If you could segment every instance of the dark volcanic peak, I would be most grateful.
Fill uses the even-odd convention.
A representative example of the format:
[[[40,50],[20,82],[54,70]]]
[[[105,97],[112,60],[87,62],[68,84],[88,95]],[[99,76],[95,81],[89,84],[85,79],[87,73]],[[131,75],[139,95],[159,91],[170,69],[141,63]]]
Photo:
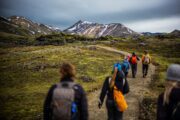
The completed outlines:
[[[134,36],[138,36],[142,34],[137,33],[123,25],[124,24],[116,23],[104,24],[94,23],[87,21],[82,21],[80,20],[70,27],[67,29],[63,31],[66,32],[73,34],[76,34],[90,36],[95,37],[108,36],[121,37]]]
[[[180,30],[175,29],[176,30],[174,30],[170,33],[180,33]]]
[[[170,33],[170,35],[172,35],[176,37],[180,37],[180,30],[175,29],[175,30]]]
[[[0,21],[4,21],[8,22],[10,21],[6,18],[2,16],[0,16]]]
[[[162,32],[164,33],[156,32],[155,33],[149,32],[143,32],[140,34],[143,34],[145,36],[154,36],[165,35],[167,33]]]

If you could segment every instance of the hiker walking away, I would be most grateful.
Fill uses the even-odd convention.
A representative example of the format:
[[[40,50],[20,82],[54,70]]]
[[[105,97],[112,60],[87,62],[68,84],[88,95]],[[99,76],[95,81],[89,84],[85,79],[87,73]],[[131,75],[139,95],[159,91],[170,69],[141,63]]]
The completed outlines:
[[[147,51],[144,51],[144,55],[142,57],[142,67],[143,77],[146,77],[148,72],[149,65],[151,62],[151,58]]]
[[[60,68],[60,72],[61,76],[60,82],[54,85],[50,88],[44,103],[44,108],[43,112],[44,120],[88,120],[88,109],[86,95],[82,87],[74,82],[75,76],[75,68],[72,64],[68,63],[63,63]]]
[[[139,58],[135,53],[134,51],[132,54],[132,55],[129,60],[130,64],[131,64],[132,76],[134,79],[136,77],[137,69],[137,63],[140,59]]]
[[[129,57],[127,56],[125,56],[125,58],[122,63],[122,69],[125,75],[125,77],[126,79],[130,68]]]
[[[168,68],[167,72],[166,81],[167,79],[165,86],[165,91],[161,94],[159,96],[157,106],[157,120],[180,120],[180,65],[178,64],[173,64]]]
[[[98,107],[99,107],[99,110],[103,104],[104,99],[107,94],[106,102],[106,106],[108,114],[108,120],[122,120],[123,116],[123,111],[121,111],[118,107],[114,98],[114,87],[112,86],[116,86],[118,90],[122,92],[123,94],[127,94],[129,92],[129,88],[127,83],[126,86],[124,82],[122,82],[126,79],[125,78],[123,71],[121,69],[120,64],[118,65],[116,64],[113,71],[113,76],[111,77],[107,77],[104,82],[100,95]]]

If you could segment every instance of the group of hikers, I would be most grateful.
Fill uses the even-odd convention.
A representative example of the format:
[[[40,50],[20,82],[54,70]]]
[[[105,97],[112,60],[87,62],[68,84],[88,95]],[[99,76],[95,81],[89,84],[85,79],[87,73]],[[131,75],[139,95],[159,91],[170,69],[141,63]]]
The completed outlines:
[[[44,107],[43,114],[44,120],[88,120],[88,106],[87,101],[86,94],[81,85],[74,82],[76,75],[76,71],[74,66],[70,63],[63,63],[60,68],[60,73],[61,75],[60,82],[52,86],[49,90],[46,98],[44,103]],[[108,120],[123,120],[123,112],[129,107],[126,101],[124,96],[130,91],[130,87],[127,80],[128,73],[131,67],[132,73],[132,77],[134,78],[136,77],[138,60],[140,62],[140,58],[133,52],[131,56],[127,55],[122,62],[123,63],[118,62],[113,65],[112,74],[111,76],[106,77],[102,87],[98,103],[99,110],[103,104],[106,95],[106,104]],[[165,91],[161,94],[159,96],[157,104],[157,120],[180,120],[180,65],[174,64],[168,68],[167,73],[167,82],[165,86]],[[145,78],[148,73],[149,64],[151,63],[151,58],[147,51],[144,51],[144,55],[142,57],[142,77]]]

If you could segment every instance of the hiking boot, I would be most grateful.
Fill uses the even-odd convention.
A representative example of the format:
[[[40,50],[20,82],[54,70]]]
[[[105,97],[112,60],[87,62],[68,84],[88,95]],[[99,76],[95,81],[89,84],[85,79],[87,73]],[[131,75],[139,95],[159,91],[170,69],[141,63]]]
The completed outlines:
[[[147,77],[145,76],[147,75],[143,74],[143,78]]]

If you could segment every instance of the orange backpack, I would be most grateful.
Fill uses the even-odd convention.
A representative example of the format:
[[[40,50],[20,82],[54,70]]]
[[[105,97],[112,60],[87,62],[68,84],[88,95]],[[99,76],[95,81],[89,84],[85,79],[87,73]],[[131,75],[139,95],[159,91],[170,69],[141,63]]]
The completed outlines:
[[[124,96],[120,90],[119,91],[115,85],[114,88],[113,92],[114,96],[114,99],[117,105],[117,106],[121,112],[124,112],[128,107],[128,106],[124,97]]]
[[[131,61],[132,64],[136,64],[137,62],[137,57],[136,56],[132,56]]]

